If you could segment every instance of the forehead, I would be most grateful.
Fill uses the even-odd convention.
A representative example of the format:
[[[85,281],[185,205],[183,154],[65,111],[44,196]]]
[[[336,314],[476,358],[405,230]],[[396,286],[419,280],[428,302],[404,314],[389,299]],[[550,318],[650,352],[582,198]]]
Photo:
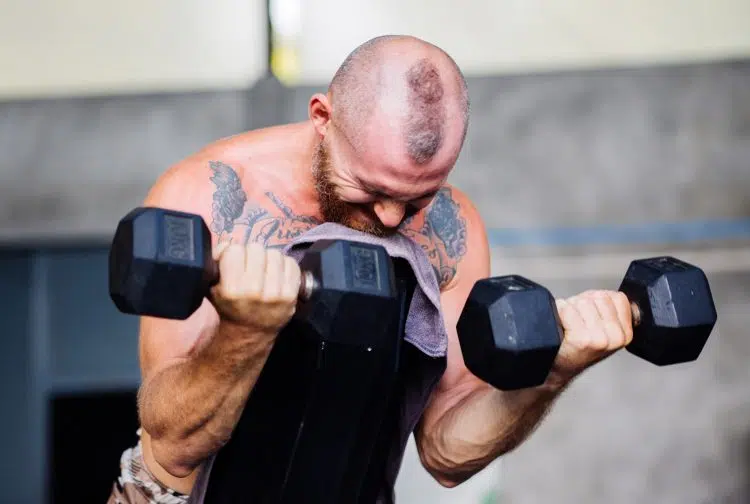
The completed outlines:
[[[382,141],[379,145],[375,145],[371,148],[361,150],[355,154],[355,159],[350,165],[351,174],[368,190],[405,198],[424,193],[437,188],[444,182],[450,171],[452,164],[441,163],[436,160],[426,164],[418,165],[411,160],[404,150],[386,141]]]
[[[399,117],[388,121],[387,114],[373,114],[372,120],[356,136],[354,141],[349,144],[349,151],[353,159],[348,160],[353,175],[372,186],[412,185],[419,186],[408,192],[444,182],[455,163],[459,149],[450,138],[446,138],[443,146],[432,159],[425,163],[417,163],[409,155],[405,139],[405,132]]]

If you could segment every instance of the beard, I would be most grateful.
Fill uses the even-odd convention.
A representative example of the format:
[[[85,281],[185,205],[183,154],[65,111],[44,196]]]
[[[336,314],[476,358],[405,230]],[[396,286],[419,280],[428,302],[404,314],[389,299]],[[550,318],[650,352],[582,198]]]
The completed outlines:
[[[338,197],[335,186],[331,180],[332,168],[327,146],[322,140],[316,148],[313,157],[313,174],[315,186],[318,196],[320,211],[324,221],[340,224],[355,230],[381,237],[385,237],[396,233],[398,229],[384,226],[372,210],[363,206],[343,201]]]

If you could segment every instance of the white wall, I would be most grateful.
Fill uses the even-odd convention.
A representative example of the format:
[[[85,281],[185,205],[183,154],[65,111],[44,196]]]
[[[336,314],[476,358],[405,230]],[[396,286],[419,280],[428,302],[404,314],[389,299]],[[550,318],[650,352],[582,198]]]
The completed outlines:
[[[284,25],[298,31],[295,42],[299,83],[325,83],[352,47],[371,37],[383,33],[409,33],[428,39],[447,49],[470,75],[572,68],[705,60],[750,55],[750,0],[737,0],[463,0],[272,0],[275,9],[296,19]],[[94,0],[3,0],[0,10],[0,99],[73,95],[239,88],[252,84],[265,68],[266,28],[264,0],[131,0],[127,2],[98,2]]]
[[[266,62],[266,17],[264,0],[138,0],[116,1],[76,0],[3,0],[0,4],[0,98],[116,93],[238,88],[247,87],[264,71]]]
[[[287,0],[273,0],[282,11],[285,5],[300,5],[301,30],[296,42],[299,53],[299,82],[312,83],[326,82],[350,50],[370,37],[385,33],[407,33],[425,38],[448,50],[468,74],[490,74],[573,68],[722,59],[750,55],[750,0],[516,0]]]

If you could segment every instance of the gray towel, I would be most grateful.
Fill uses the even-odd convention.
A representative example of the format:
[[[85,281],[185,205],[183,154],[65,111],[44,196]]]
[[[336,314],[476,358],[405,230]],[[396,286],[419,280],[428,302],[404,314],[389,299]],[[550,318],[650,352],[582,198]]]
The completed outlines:
[[[405,339],[430,357],[441,357],[446,354],[448,337],[444,324],[440,301],[440,288],[433,268],[422,248],[412,240],[398,233],[386,238],[381,238],[354,230],[345,226],[333,223],[324,223],[297,237],[284,248],[284,253],[300,262],[306,246],[323,239],[339,239],[383,246],[391,257],[399,257],[408,261],[415,274],[419,287],[415,290],[407,317],[405,332]]]
[[[298,261],[303,257],[305,249],[311,244],[324,239],[340,239],[363,243],[382,245],[391,257],[407,260],[415,274],[418,284],[414,291],[405,326],[405,340],[416,349],[414,353],[404,355],[405,362],[402,368],[402,375],[397,394],[400,398],[396,418],[392,419],[392,437],[389,441],[382,482],[376,504],[394,502],[393,489],[407,442],[445,368],[448,338],[444,323],[440,300],[440,290],[437,277],[427,256],[419,245],[399,233],[385,238],[376,237],[335,223],[324,223],[297,237],[283,248],[283,252]],[[196,481],[188,502],[192,504],[203,504],[211,471],[215,457],[209,457]]]

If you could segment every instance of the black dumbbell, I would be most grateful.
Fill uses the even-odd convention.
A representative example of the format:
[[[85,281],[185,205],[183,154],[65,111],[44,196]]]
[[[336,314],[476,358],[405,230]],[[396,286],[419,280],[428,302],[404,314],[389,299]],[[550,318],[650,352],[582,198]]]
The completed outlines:
[[[109,258],[109,286],[110,296],[116,307],[123,313],[184,320],[197,310],[210,288],[219,281],[219,271],[211,253],[211,237],[207,226],[200,215],[151,207],[140,207],[133,210],[120,220],[113,238]],[[316,309],[328,312],[335,311],[337,307],[360,304],[364,298],[395,298],[395,293],[392,262],[382,246],[338,240],[320,240],[309,247],[300,263],[302,278],[299,297],[301,301],[310,300],[314,296],[325,301],[324,306]]]
[[[512,275],[481,280],[474,285],[456,327],[466,367],[479,378],[501,390],[512,390],[537,386],[545,382],[561,345],[563,334],[554,297],[546,288],[522,276]],[[698,358],[717,320],[716,310],[707,277],[700,268],[672,257],[657,257],[636,260],[631,263],[619,288],[631,302],[634,331],[633,340],[626,350],[649,362],[661,366],[693,361]]]

